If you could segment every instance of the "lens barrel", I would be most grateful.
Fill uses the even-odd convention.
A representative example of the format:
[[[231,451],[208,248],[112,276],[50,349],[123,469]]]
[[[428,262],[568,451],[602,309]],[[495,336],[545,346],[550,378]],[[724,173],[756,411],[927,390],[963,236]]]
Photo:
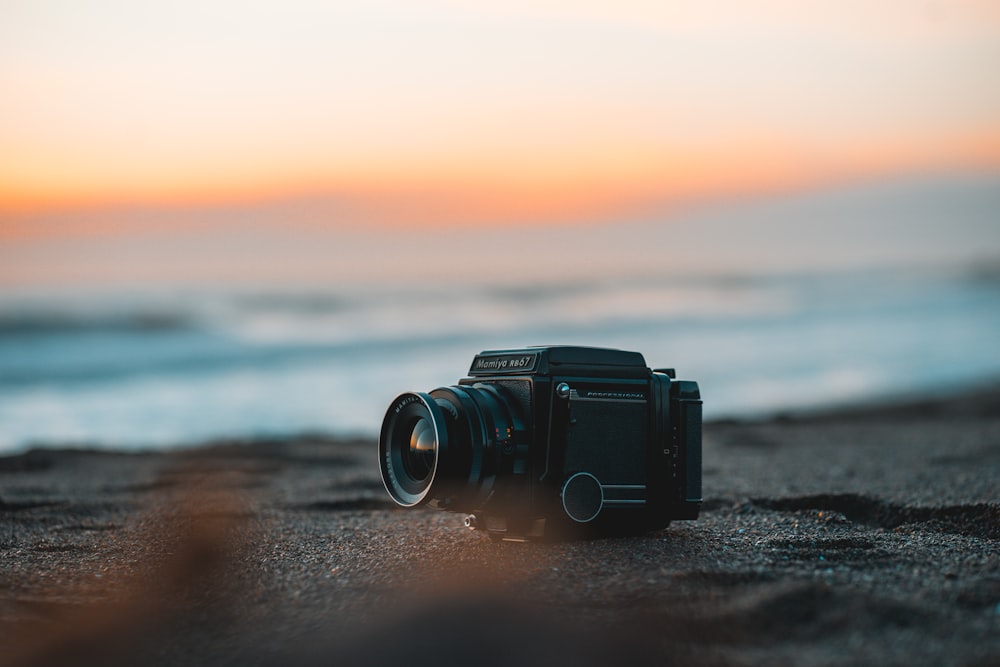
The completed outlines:
[[[520,430],[520,423],[499,388],[485,384],[440,387],[429,393],[409,392],[400,395],[390,404],[383,421],[379,444],[380,471],[385,487],[395,502],[406,507],[432,501],[442,509],[471,510],[487,497],[497,473],[508,467],[514,449],[511,445],[512,436]]]

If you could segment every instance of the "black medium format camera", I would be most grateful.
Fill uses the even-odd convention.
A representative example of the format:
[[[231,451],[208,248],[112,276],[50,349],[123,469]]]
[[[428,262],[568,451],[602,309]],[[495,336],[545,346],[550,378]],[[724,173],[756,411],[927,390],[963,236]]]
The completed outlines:
[[[410,392],[399,395],[389,406],[382,425],[379,446],[381,477],[390,495],[400,506],[411,507],[426,503],[434,508],[467,513],[466,525],[500,538],[520,539],[587,534],[627,534],[665,527],[673,519],[697,519],[701,503],[701,447],[702,403],[697,382],[676,380],[673,369],[649,369],[640,353],[601,348],[556,346],[482,352],[474,358],[468,378],[428,393]]]

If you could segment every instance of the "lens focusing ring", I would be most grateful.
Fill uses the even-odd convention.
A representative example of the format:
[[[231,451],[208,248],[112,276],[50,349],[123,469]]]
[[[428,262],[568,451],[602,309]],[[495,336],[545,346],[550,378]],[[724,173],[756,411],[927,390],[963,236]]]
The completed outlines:
[[[487,465],[487,455],[490,448],[488,427],[484,419],[484,413],[469,388],[462,386],[451,386],[435,390],[431,395],[452,405],[464,426],[460,438],[462,443],[461,452],[456,451],[456,462],[455,468],[461,482],[470,485],[478,484]]]

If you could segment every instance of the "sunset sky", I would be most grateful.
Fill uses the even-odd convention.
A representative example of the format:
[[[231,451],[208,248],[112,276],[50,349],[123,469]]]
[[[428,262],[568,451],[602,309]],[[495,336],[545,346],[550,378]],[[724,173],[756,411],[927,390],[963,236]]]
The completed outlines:
[[[323,201],[320,224],[462,224],[613,219],[693,199],[796,188],[896,174],[1000,169],[1000,4],[987,0],[928,1],[710,2],[549,0],[253,1],[5,0],[0,9],[0,239],[117,231],[146,223],[93,213],[146,207],[201,209],[279,201]]]

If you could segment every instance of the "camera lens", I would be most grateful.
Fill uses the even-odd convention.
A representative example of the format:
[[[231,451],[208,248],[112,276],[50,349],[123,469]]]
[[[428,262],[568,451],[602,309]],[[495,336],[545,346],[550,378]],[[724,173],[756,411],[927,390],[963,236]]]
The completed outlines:
[[[419,393],[405,393],[394,400],[386,414],[379,443],[380,468],[386,488],[396,502],[404,506],[413,506],[425,500],[435,475],[441,452],[447,443],[447,430],[441,410],[436,401],[427,394]]]
[[[473,507],[487,496],[497,473],[513,466],[514,447],[511,440],[524,430],[500,390],[494,386],[478,384],[473,386],[454,386],[436,389],[429,393],[412,392],[401,394],[390,405],[383,422],[379,445],[380,471],[387,491],[398,504],[407,507],[430,501],[443,508],[454,509]]]

